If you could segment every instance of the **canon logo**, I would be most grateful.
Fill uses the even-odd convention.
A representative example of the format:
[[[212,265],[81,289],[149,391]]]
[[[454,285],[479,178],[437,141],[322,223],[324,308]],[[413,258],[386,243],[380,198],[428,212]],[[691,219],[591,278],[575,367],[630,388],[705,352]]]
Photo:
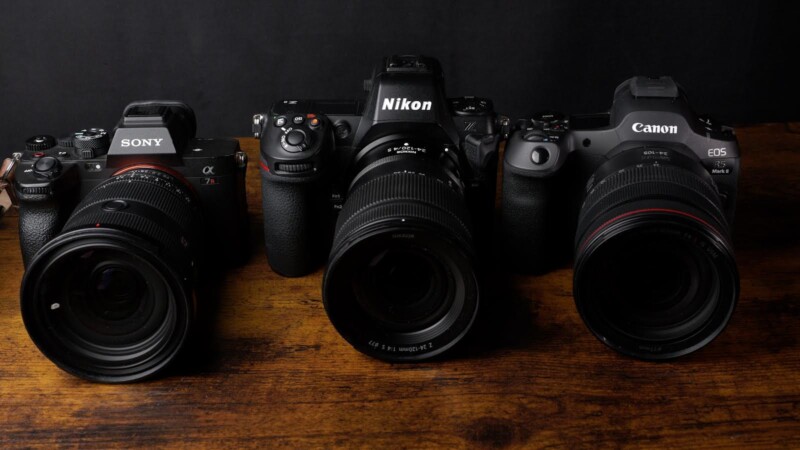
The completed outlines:
[[[393,110],[397,111],[402,110],[410,110],[417,111],[421,110],[426,111],[431,110],[432,106],[432,101],[424,101],[410,100],[406,98],[384,98],[382,105],[382,110]]]
[[[637,133],[669,134],[677,134],[678,130],[678,126],[673,125],[643,124],[638,122],[632,125],[632,130]]]
[[[149,138],[143,139],[136,138],[132,139],[121,139],[121,147],[147,147],[160,146],[164,138]]]

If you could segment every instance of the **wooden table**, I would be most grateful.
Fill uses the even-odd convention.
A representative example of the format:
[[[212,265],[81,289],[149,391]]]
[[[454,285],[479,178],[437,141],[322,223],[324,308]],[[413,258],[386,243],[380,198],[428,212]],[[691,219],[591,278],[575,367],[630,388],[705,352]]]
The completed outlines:
[[[800,126],[772,124],[737,129],[744,156],[735,238],[743,295],[728,329],[708,347],[675,362],[649,363],[626,358],[606,348],[589,333],[577,315],[571,295],[572,270],[565,268],[540,277],[498,275],[504,295],[494,298],[487,325],[481,328],[457,357],[438,362],[392,365],[370,359],[351,348],[331,327],[320,301],[321,270],[305,278],[284,279],[271,272],[263,253],[262,223],[255,139],[241,140],[251,157],[248,190],[253,240],[250,263],[225,275],[211,344],[198,363],[166,378],[140,384],[112,386],[87,383],[61,372],[38,352],[25,332],[19,313],[18,287],[23,272],[14,215],[2,219],[0,229],[0,447],[42,446],[299,447],[530,447],[562,446],[571,448],[630,445],[648,447],[800,447]]]

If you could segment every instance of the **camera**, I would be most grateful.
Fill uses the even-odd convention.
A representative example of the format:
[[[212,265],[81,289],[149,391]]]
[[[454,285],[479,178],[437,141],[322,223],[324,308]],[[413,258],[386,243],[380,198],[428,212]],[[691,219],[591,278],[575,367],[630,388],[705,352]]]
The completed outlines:
[[[386,361],[415,361],[435,356],[452,347],[465,335],[476,317],[479,300],[477,243],[487,238],[493,211],[500,123],[489,99],[475,97],[445,98],[442,71],[436,59],[414,55],[386,57],[365,83],[366,99],[351,101],[287,100],[275,102],[269,113],[254,115],[254,133],[259,139],[266,252],[272,269],[285,276],[300,276],[315,270],[329,254],[323,285],[323,302],[328,316],[339,333],[358,350]]]
[[[625,354],[648,360],[671,359],[699,349],[716,337],[728,323],[738,298],[739,280],[731,240],[739,167],[739,150],[733,131],[693,112],[683,89],[670,78],[633,77],[617,87],[609,113],[567,116],[553,112],[543,112],[519,124],[510,137],[504,154],[501,215],[504,253],[512,266],[528,272],[543,271],[573,251],[574,259],[573,295],[582,320],[603,343]]]
[[[45,356],[67,372],[94,381],[114,383],[134,381],[153,376],[169,365],[185,345],[201,305],[195,295],[199,273],[242,262],[247,254],[245,185],[246,158],[235,139],[195,139],[196,123],[193,111],[186,104],[170,101],[144,101],[129,104],[114,131],[91,127],[57,139],[46,134],[28,138],[16,172],[15,189],[19,201],[20,241],[26,269],[21,288],[21,315],[31,338]]]

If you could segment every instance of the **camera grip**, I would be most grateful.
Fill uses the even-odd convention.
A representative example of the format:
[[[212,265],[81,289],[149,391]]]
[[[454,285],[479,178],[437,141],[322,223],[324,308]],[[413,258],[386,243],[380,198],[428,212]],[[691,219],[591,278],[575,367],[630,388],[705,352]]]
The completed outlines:
[[[53,197],[37,200],[20,199],[19,208],[19,235],[22,254],[25,267],[29,265],[36,253],[48,242],[56,236],[63,226],[69,214],[58,203]]]
[[[537,273],[545,271],[548,267],[547,263],[552,256],[551,239],[548,222],[552,219],[547,212],[551,209],[554,182],[550,177],[540,178],[516,173],[504,162],[502,189],[501,219],[502,229],[502,245],[507,262],[515,271],[525,273]]]
[[[325,232],[322,228],[323,212],[326,208],[322,201],[323,197],[319,178],[290,178],[277,175],[262,170],[262,203],[264,218],[265,242],[268,261],[273,270],[282,276],[293,277],[306,275],[316,269],[322,262],[322,257],[327,249],[323,242]]]

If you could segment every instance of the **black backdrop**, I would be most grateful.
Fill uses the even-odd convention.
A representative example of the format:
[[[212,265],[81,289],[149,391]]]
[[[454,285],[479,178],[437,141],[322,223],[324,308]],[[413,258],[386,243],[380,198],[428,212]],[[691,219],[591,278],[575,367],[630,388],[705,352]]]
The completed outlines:
[[[193,2],[40,0],[0,2],[0,156],[20,148],[25,137],[37,133],[59,134],[89,126],[112,127],[128,100],[151,98],[183,99],[197,110],[200,135],[248,135],[251,114],[265,110],[272,101],[281,97],[350,98],[360,95],[363,80],[381,56],[394,53],[422,53],[438,57],[444,66],[448,94],[491,96],[498,110],[516,118],[547,107],[575,112],[591,112],[607,108],[615,84],[633,74],[671,74],[686,88],[697,108],[734,123],[799,119],[796,22],[799,8],[776,2],[693,1],[583,2],[571,0],[497,3],[477,0],[445,1],[230,1],[198,0]]]

